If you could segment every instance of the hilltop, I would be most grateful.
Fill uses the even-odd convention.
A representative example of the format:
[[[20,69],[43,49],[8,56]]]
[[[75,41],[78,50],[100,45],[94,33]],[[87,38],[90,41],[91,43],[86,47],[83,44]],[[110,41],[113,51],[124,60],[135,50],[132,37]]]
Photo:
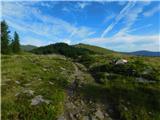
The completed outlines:
[[[134,119],[141,120],[152,120],[160,118],[160,101],[159,103],[160,95],[160,70],[159,57],[149,57],[131,56],[106,49],[94,46],[82,44],[74,45],[71,46],[64,43],[58,43],[36,48],[30,51],[31,53],[16,55],[2,55],[2,117],[4,120],[11,119],[15,120],[18,119],[23,119],[30,120],[28,119],[61,120],[111,120],[130,120]],[[123,61],[124,59],[128,62],[119,64],[118,61]]]

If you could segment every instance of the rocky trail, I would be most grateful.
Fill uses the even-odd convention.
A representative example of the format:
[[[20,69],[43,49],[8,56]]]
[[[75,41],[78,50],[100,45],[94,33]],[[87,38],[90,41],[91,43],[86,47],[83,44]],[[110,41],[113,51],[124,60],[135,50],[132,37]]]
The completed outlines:
[[[78,63],[73,63],[75,69],[74,78],[67,90],[66,89],[67,94],[67,98],[65,102],[64,109],[64,113],[62,113],[58,120],[112,120],[108,114],[105,110],[104,105],[102,105],[95,103],[92,101],[84,100],[79,94],[79,90],[85,83],[85,79],[84,75],[92,76],[87,72],[87,69],[82,65]],[[94,79],[92,78],[91,80],[93,81]],[[89,82],[91,81],[86,81]]]

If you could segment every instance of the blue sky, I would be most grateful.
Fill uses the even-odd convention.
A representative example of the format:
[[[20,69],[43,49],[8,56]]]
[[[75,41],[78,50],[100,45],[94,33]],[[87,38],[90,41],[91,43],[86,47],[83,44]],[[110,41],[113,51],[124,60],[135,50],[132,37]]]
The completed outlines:
[[[10,28],[12,35],[14,30],[19,33],[20,39],[21,44],[30,44],[40,46],[58,42],[65,42],[71,44],[84,43],[104,47],[112,50],[119,51],[134,51],[141,50],[160,51],[160,30],[159,32],[160,25],[159,21],[160,17],[160,2],[142,1],[127,1],[123,2],[117,1],[110,1],[106,2],[102,1],[83,1],[79,2],[71,1],[73,2],[61,1],[57,2],[53,1],[43,1],[9,2],[5,2],[3,1],[1,5],[2,13],[2,19],[6,20]]]

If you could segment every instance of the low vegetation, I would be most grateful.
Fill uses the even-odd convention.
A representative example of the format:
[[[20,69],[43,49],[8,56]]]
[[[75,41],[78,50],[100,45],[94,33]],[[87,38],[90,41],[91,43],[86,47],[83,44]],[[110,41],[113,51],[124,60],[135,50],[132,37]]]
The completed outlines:
[[[74,72],[74,68],[71,62],[62,58],[58,56],[47,56],[27,55],[2,55],[2,97],[1,102],[2,106],[2,119],[5,120],[18,120],[16,119],[25,120],[32,120],[30,119],[39,120],[41,119],[46,120],[56,119],[58,115],[60,115],[63,110],[63,105],[66,95],[64,90],[65,90],[71,79],[71,77],[70,77],[73,73]],[[37,99],[37,104],[32,103],[37,96],[42,96],[42,99]]]
[[[102,120],[108,119],[131,120],[160,120],[160,70],[159,57],[141,57],[125,55],[101,48],[93,46],[81,44],[73,46],[70,46],[64,43],[57,43],[33,49],[29,52],[22,52],[18,55],[2,55],[2,104],[2,119],[7,120],[28,120],[32,119],[37,120],[54,120],[59,119],[59,116],[65,117],[61,114],[68,112],[70,117],[65,119],[80,120],[86,118],[94,118]],[[128,62],[122,63],[117,63],[118,60],[125,60]],[[69,107],[65,107],[69,104],[73,108],[71,111]],[[81,112],[75,114],[76,110]],[[99,108],[95,107],[97,106],[102,106]],[[107,113],[107,117],[103,117],[106,115]]]

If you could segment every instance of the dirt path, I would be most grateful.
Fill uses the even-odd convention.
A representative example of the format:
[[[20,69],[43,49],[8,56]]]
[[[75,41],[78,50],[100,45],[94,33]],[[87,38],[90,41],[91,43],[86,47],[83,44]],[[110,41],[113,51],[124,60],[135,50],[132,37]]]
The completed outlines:
[[[86,68],[84,66],[78,63],[73,63],[73,65],[75,69],[75,71],[72,77],[73,77],[73,80],[70,85],[66,91],[67,91],[67,98],[65,102],[64,109],[64,113],[62,113],[58,120],[106,120],[106,117],[107,119],[108,120],[112,120],[111,118],[109,119],[108,115],[104,110],[103,111],[101,106],[91,101],[87,101],[82,99],[78,94],[79,94],[78,91],[80,87],[84,87],[80,85],[84,82],[85,82],[86,79],[85,79],[84,75],[90,75],[86,70],[85,72]],[[104,115],[107,115],[107,117],[106,116]],[[82,69],[83,67],[83,71]],[[93,79],[92,77],[91,79]]]

